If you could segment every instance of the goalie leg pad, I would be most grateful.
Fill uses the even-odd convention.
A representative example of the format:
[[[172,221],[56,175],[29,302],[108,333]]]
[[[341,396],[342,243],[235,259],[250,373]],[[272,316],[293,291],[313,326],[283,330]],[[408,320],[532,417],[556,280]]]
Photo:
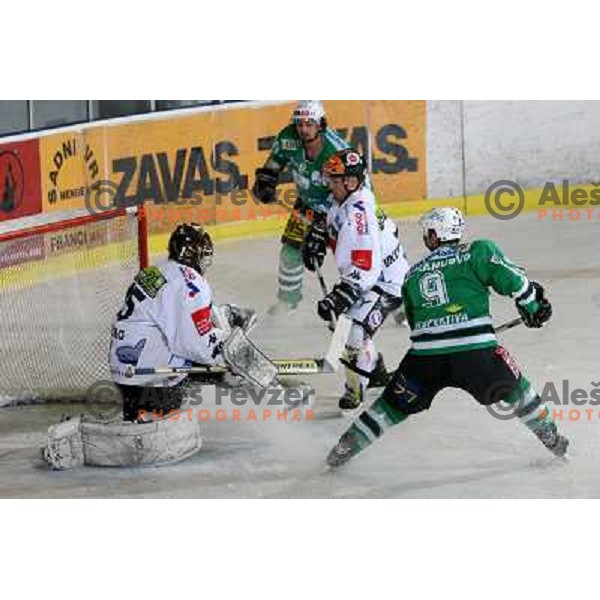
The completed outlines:
[[[191,456],[201,449],[200,423],[180,413],[172,413],[179,415],[176,420],[171,417],[141,424],[124,422],[115,424],[91,423],[75,419],[50,427],[46,446],[42,452],[44,458],[52,468],[59,470],[69,469],[83,465],[101,466],[106,467],[158,466],[176,463]]]
[[[186,414],[172,413],[179,415],[176,420],[170,417],[140,424],[136,423],[103,424],[95,423],[81,423],[85,460],[85,464],[100,466],[158,466],[176,463],[191,456],[201,449],[200,425],[197,419],[188,419]]]
[[[80,429],[81,422],[79,417],[77,417],[57,424],[49,427],[46,444],[41,450],[41,457],[55,470],[66,470],[82,466],[84,462],[83,441]]]

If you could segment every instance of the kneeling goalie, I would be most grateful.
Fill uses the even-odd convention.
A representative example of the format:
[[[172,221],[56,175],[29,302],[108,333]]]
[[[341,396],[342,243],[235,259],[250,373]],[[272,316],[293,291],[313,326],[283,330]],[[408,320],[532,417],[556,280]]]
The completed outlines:
[[[43,450],[43,458],[57,470],[87,464],[106,466],[155,465],[177,462],[200,450],[201,441],[198,420],[173,421],[167,418],[170,411],[180,408],[185,396],[186,373],[158,373],[131,375],[131,370],[153,371],[156,366],[188,367],[195,363],[206,365],[222,365],[228,361],[228,344],[233,340],[244,339],[243,332],[248,331],[255,322],[255,312],[231,305],[213,306],[211,288],[204,276],[213,259],[213,245],[209,235],[199,224],[180,224],[170,236],[168,259],[156,265],[140,270],[126,293],[125,300],[112,325],[112,337],[109,358],[111,374],[123,400],[123,423],[89,423],[76,418],[50,427],[47,446]]]

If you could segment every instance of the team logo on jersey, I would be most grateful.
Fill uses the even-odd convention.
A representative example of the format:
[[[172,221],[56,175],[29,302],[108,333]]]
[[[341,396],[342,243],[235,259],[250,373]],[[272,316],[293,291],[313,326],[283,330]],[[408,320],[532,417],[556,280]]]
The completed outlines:
[[[144,348],[146,343],[146,339],[144,338],[138,342],[135,346],[123,346],[117,347],[115,352],[118,359],[121,363],[136,366],[138,363],[141,354]]]
[[[282,139],[281,142],[281,147],[283,150],[290,151],[294,151],[300,148],[300,142],[295,140],[287,139]]]
[[[372,268],[372,250],[361,249],[359,250],[352,250],[351,255],[351,263],[360,269],[368,271]]]
[[[188,267],[182,266],[184,267],[180,267],[181,270],[183,275],[186,280],[195,280],[197,276],[194,270]]]
[[[445,311],[452,314],[455,314],[462,311],[463,307],[459,304],[454,303],[446,307],[445,306]]]
[[[357,232],[359,235],[363,235],[367,234],[368,230],[367,224],[363,213],[357,212],[355,215],[355,220]]]
[[[190,281],[186,281],[186,285],[188,289],[188,297],[191,301],[192,300],[200,293],[200,289],[192,282]]]
[[[200,335],[205,335],[211,331],[214,326],[211,319],[211,310],[210,306],[206,306],[194,312],[191,316],[195,326],[197,330]]]
[[[381,310],[376,310],[372,311],[369,315],[368,320],[369,325],[372,329],[376,329],[382,324],[383,320],[383,316]]]
[[[368,234],[368,226],[366,212],[363,202],[359,201],[354,203],[354,208],[358,209],[355,213],[355,223],[358,235],[364,235]]]
[[[197,279],[197,275],[193,269],[183,266],[178,267],[184,278],[188,292],[188,299],[193,300],[200,292],[200,288],[193,281]]]

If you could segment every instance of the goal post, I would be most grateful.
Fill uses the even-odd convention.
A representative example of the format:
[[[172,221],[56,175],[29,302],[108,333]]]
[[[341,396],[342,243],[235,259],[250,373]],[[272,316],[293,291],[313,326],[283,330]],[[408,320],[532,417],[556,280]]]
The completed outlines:
[[[0,317],[1,321],[0,406],[38,401],[83,399],[85,390],[95,382],[110,378],[107,361],[112,319],[121,306],[125,290],[139,269],[148,265],[147,223],[144,210],[141,206],[124,209],[115,209],[92,215],[84,211],[68,213],[50,213],[0,223]]]

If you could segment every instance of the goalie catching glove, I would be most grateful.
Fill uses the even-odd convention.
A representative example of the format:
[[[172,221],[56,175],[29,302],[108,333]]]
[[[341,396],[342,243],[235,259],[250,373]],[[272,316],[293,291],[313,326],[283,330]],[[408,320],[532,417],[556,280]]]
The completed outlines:
[[[328,236],[325,220],[322,218],[315,221],[308,232],[303,244],[302,250],[303,256],[303,261],[305,266],[309,271],[314,272],[317,267],[322,267],[327,250]]]
[[[552,315],[552,306],[545,294],[544,289],[539,283],[532,281],[525,293],[515,300],[516,306],[525,326],[532,328],[540,328],[549,321]]]
[[[258,168],[255,172],[255,183],[252,190],[253,195],[257,197],[261,202],[267,204],[276,202],[276,189],[278,178],[277,171],[267,168]]]
[[[241,329],[246,333],[253,329],[257,322],[256,312],[254,310],[237,306],[233,304],[226,304],[222,305],[212,305],[212,318],[214,326],[223,331],[226,338],[236,326]]]
[[[317,307],[318,314],[324,321],[330,321],[333,313],[336,319],[340,315],[345,312],[360,298],[361,292],[359,288],[345,281],[342,281],[334,286],[331,292],[325,296],[322,300],[318,302]]]

